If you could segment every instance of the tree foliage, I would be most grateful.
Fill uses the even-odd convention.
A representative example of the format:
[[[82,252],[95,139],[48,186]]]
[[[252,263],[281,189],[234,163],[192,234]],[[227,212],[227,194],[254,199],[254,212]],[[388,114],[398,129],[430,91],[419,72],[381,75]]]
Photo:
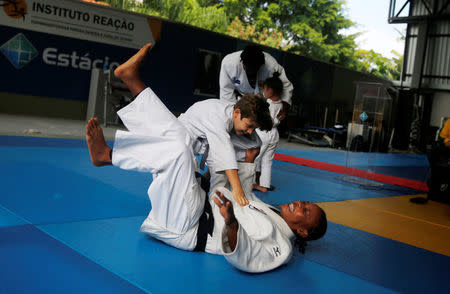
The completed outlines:
[[[341,30],[351,27],[353,24],[350,20],[345,18],[342,13],[344,1],[340,0],[280,0],[276,1],[258,0],[248,0],[244,1],[232,0],[217,0],[223,4],[228,16],[234,19],[236,17],[245,24],[250,24],[255,25],[256,32],[263,32],[264,30],[282,32],[284,43],[283,47],[291,52],[300,54],[320,59],[326,61],[346,65],[349,59],[353,58],[353,53],[356,47],[353,35],[347,36],[340,33]]]
[[[357,62],[355,64],[355,69],[361,71],[370,73],[386,79],[395,80],[400,80],[401,69],[403,61],[403,56],[394,50],[391,51],[395,56],[390,59],[386,57],[382,56],[383,55],[372,50],[357,50],[355,53],[355,58]]]
[[[169,19],[169,20],[188,24],[217,32],[221,33],[225,33],[228,25],[228,18],[223,8],[216,4],[208,5],[205,6],[200,4],[209,2],[204,0],[144,0],[142,4],[132,0],[107,0],[111,6],[145,14]]]
[[[236,17],[231,23],[228,27],[226,33],[231,36],[238,38],[247,40],[259,44],[268,46],[279,49],[283,48],[287,48],[283,43],[283,35],[280,31],[274,30],[270,30],[265,28],[260,32],[256,31],[256,26],[251,24],[245,24]]]
[[[400,54],[396,53],[394,58],[389,59],[376,52],[358,49],[355,40],[360,33],[347,35],[342,32],[355,24],[343,15],[343,6],[345,0],[204,0],[144,0],[142,4],[131,0],[106,0],[111,6],[134,11],[192,25],[264,45],[326,61],[373,74],[385,78],[397,80],[400,76],[402,58]]]

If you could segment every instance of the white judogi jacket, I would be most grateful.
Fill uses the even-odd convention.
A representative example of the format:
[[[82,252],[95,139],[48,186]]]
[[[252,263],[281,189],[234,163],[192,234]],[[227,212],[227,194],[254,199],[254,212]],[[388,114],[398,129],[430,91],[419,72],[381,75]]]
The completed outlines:
[[[229,247],[226,229],[223,218],[220,213],[219,207],[213,203],[214,192],[210,196],[210,201],[215,220],[213,237],[208,237],[206,248],[206,252],[221,254],[234,266],[246,272],[262,272],[274,269],[288,262],[292,255],[293,250],[292,241],[295,237],[292,231],[284,220],[276,213],[270,208],[273,207],[259,200],[251,191],[255,169],[254,163],[243,163],[239,162],[239,176],[246,195],[249,201],[249,205],[242,207],[234,200],[231,193],[227,188],[220,186],[216,189],[221,192],[232,202],[235,215],[239,223],[238,235],[236,248],[233,252]]]
[[[281,217],[270,208],[271,206],[258,199],[250,190],[254,172],[254,163],[239,163],[239,174],[250,204],[242,207],[235,201],[231,193],[227,188],[220,186],[216,188],[226,196],[233,204],[234,212],[239,224],[236,247],[234,251],[230,250],[225,224],[219,208],[213,201],[214,193],[210,195],[209,201],[211,205],[214,218],[214,228],[212,236],[208,235],[205,251],[213,254],[224,255],[225,259],[234,266],[243,271],[256,273],[272,270],[288,262],[293,253],[292,241],[295,237],[292,231]],[[168,244],[181,249],[193,250],[196,244],[196,235],[198,228],[198,224],[183,234],[176,234],[146,219],[140,230]]]
[[[265,64],[261,66],[257,74],[256,83],[255,85],[250,85],[240,57],[241,51],[235,52],[225,56],[222,61],[219,80],[220,88],[220,99],[231,102],[236,102],[236,98],[234,94],[234,89],[238,90],[242,94],[248,93],[257,94],[263,94],[263,89],[259,87],[267,78],[272,77],[274,72],[279,72],[280,76],[279,77],[283,83],[283,93],[280,100],[287,102],[290,106],[292,102],[291,100],[293,89],[293,85],[288,79],[282,66],[278,64],[276,60],[270,54],[263,52],[265,59]]]
[[[233,128],[233,115],[234,105],[218,99],[208,99],[194,104],[184,113],[177,118],[186,128],[194,142],[199,138],[206,139],[209,145],[208,164],[213,169],[218,172],[231,169],[237,169],[236,155],[232,144],[230,140],[230,133]],[[194,148],[194,153],[201,154],[202,145],[198,144]]]

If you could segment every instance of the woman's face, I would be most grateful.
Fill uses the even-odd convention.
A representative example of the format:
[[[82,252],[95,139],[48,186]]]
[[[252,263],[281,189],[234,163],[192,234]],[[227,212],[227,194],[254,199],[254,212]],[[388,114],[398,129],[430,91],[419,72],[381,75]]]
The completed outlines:
[[[321,215],[321,209],[315,204],[311,203],[307,201],[297,201],[287,204],[281,205],[281,215],[291,229],[297,231],[301,236],[300,229],[308,231],[308,230],[314,227],[319,223]]]

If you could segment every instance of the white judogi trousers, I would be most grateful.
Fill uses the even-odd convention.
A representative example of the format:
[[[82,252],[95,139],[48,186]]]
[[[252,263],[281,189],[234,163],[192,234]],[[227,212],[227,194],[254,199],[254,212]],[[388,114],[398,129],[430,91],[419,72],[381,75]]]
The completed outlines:
[[[261,139],[262,143],[261,149],[259,154],[255,161],[256,167],[256,171],[260,172],[259,185],[263,187],[270,188],[271,184],[271,177],[272,165],[276,148],[278,144],[279,138],[278,129],[274,128],[267,132],[256,129],[256,131]]]
[[[181,249],[192,250],[195,246],[198,221],[204,207],[205,193],[200,187],[195,177],[196,162],[192,149],[192,141],[185,128],[157,97],[150,88],[145,88],[132,103],[120,110],[118,114],[128,131],[117,131],[112,156],[112,165],[128,170],[153,173],[153,181],[148,190],[152,208],[141,230],[159,239],[158,234],[159,228],[164,231],[162,237],[170,239],[163,241]],[[183,234],[184,238],[176,238]],[[173,239],[169,235],[173,233]]]
[[[271,183],[271,176],[272,166],[275,150],[277,146],[279,139],[279,135],[277,127],[280,123],[278,116],[283,107],[282,102],[280,101],[273,101],[270,99],[266,99],[269,104],[269,109],[273,122],[273,126],[272,130],[266,132],[259,129],[255,129],[262,142],[262,145],[258,156],[255,161],[256,165],[256,171],[261,173],[259,180],[259,185],[270,189]]]

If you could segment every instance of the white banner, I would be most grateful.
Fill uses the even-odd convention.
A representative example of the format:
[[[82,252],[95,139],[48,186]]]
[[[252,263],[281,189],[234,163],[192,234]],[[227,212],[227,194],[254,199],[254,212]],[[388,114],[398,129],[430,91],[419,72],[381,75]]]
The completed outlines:
[[[147,43],[153,42],[153,38],[149,23],[146,16],[131,13],[110,8],[74,0],[0,0],[0,25],[2,25],[63,36],[132,48],[138,49]]]

